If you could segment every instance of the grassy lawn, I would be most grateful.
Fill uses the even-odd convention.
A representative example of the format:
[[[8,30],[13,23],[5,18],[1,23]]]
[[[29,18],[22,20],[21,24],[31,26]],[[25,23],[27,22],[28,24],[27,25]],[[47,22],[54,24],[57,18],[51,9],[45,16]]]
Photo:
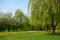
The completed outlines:
[[[39,31],[41,32],[37,31],[32,32],[34,31],[28,31],[26,32],[0,32],[0,40],[60,40],[60,35],[47,35],[47,32],[43,31]]]

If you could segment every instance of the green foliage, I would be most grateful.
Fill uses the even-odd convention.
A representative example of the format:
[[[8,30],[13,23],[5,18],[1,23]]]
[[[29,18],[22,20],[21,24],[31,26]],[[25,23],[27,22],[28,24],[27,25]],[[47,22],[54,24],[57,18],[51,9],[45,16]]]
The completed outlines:
[[[15,16],[18,18],[20,18],[24,16],[23,11],[22,11],[19,9],[17,9],[15,13]]]
[[[41,27],[49,25],[52,26],[53,30],[54,32],[56,27],[57,27],[58,23],[60,23],[59,19],[60,20],[59,16],[60,18],[60,10],[59,12],[60,8],[60,4],[59,0],[35,0],[37,1],[33,0],[29,0],[28,9],[28,10],[31,15],[30,16],[30,22],[31,24],[36,26],[37,25],[39,24],[43,26]]]

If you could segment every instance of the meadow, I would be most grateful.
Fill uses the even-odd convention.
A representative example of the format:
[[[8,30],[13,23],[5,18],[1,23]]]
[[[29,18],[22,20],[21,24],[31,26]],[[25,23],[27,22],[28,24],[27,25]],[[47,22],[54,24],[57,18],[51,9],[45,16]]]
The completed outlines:
[[[24,31],[20,32],[0,32],[0,40],[60,40],[60,35],[59,34],[57,35],[58,34],[54,35],[48,34],[48,32],[44,31]]]

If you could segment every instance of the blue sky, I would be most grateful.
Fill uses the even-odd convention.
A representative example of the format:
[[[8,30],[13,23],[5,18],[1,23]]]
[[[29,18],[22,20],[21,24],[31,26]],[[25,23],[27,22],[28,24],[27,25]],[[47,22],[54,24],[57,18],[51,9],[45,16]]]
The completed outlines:
[[[27,14],[28,1],[29,0],[0,0],[0,12],[7,12],[8,11],[15,12],[15,10],[19,8],[20,9],[26,14]]]

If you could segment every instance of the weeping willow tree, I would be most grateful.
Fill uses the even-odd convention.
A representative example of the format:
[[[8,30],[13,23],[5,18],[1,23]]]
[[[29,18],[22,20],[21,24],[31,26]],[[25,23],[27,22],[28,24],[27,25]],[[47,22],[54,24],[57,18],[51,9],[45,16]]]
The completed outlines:
[[[30,12],[30,16],[29,20],[30,24],[34,26],[34,28],[36,28],[41,26],[41,20],[40,20],[42,15],[43,14],[39,12],[41,12],[40,5],[41,7],[40,3],[41,5],[40,0],[29,0],[28,9],[29,14]],[[38,27],[36,27],[36,26],[37,26]]]
[[[60,18],[60,0],[29,0],[28,9],[29,14],[30,12],[30,22],[32,25],[36,25],[39,24],[43,26],[47,24],[50,24],[53,29],[53,31],[52,31],[54,35],[55,31],[56,27],[57,27],[58,23],[60,23],[59,19],[60,20],[59,16]]]

